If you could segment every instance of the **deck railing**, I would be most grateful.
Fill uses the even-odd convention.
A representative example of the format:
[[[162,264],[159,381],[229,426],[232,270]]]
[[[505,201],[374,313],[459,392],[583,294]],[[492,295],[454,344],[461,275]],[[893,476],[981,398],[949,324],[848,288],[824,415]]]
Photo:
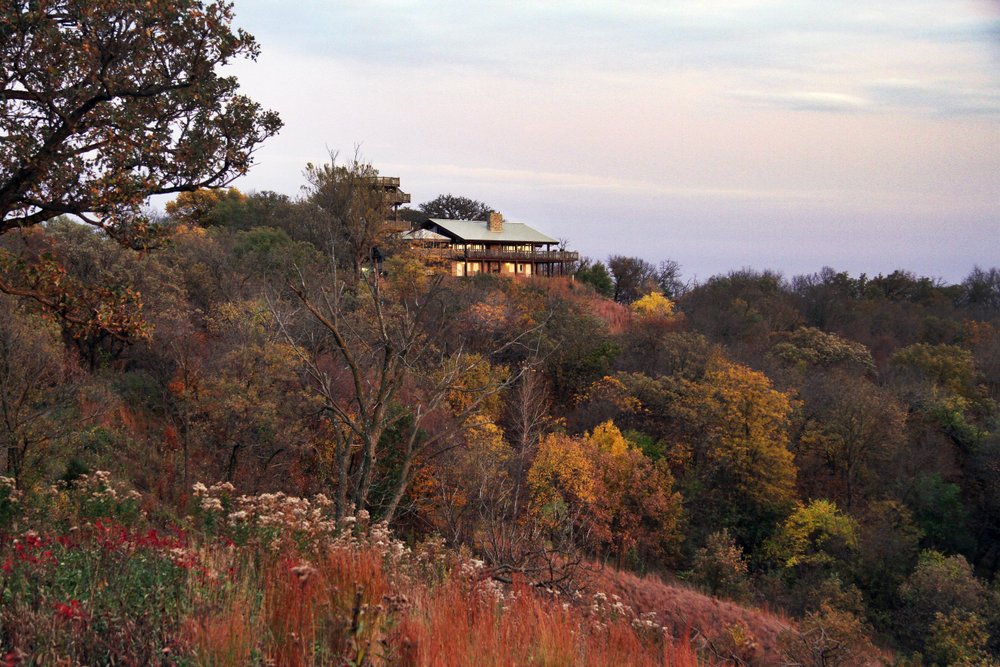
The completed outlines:
[[[544,262],[575,262],[579,260],[579,253],[567,251],[508,251],[493,249],[470,249],[466,250],[458,248],[427,248],[420,251],[423,255],[460,261],[499,261],[535,263]]]

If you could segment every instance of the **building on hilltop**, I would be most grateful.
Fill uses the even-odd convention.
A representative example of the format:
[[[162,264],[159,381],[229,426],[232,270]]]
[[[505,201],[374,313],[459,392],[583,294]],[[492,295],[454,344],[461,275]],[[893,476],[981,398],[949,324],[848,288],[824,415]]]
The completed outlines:
[[[420,238],[403,236],[417,252],[428,258],[436,258],[446,264],[452,276],[468,276],[480,273],[489,273],[524,276],[540,275],[545,276],[569,275],[580,254],[557,249],[559,242],[525,224],[507,222],[499,212],[491,212],[487,221],[428,219],[423,226],[423,231],[432,232],[434,236],[420,235]]]

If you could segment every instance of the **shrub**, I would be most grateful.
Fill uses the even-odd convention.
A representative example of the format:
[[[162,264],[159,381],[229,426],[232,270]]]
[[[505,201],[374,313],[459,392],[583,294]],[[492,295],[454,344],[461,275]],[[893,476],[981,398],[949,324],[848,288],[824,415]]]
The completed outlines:
[[[730,535],[726,528],[709,536],[704,547],[697,550],[690,576],[691,581],[705,589],[713,596],[721,595],[736,600],[746,600],[750,593],[750,585],[748,577],[748,566],[741,548]]]

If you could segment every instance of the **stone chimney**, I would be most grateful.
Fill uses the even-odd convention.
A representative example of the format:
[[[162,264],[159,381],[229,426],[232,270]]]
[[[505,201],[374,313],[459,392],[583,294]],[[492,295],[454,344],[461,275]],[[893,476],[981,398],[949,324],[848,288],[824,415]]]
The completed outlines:
[[[502,232],[503,228],[503,217],[501,213],[492,210],[488,215],[488,221],[487,228],[489,232]]]

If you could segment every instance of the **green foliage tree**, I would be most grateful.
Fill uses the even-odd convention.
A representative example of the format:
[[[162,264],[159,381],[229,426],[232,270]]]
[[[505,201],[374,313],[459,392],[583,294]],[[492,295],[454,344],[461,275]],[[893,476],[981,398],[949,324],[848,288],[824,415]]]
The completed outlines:
[[[181,192],[174,200],[167,203],[165,207],[166,213],[174,220],[180,223],[201,226],[209,226],[219,223],[218,209],[238,207],[245,202],[246,196],[235,188],[221,189],[202,188],[194,191]]]
[[[988,651],[989,634],[985,620],[975,613],[957,610],[948,613],[936,612],[930,630],[930,636],[926,644],[927,653],[933,664],[951,667],[979,667],[996,664],[992,661]]]
[[[961,497],[961,488],[957,483],[945,481],[939,473],[918,475],[914,482],[913,491],[907,500],[913,512],[914,518],[924,535],[924,542],[930,547],[952,551],[969,552],[975,543],[968,530],[968,511]]]
[[[915,569],[900,587],[899,592],[903,607],[898,617],[898,633],[910,647],[919,650],[932,635],[937,614],[942,614],[947,619],[957,613],[981,616],[987,602],[987,590],[984,584],[975,577],[971,566],[962,555],[947,556],[937,551],[928,550],[923,552]]]
[[[898,381],[921,384],[932,390],[939,390],[966,398],[974,396],[976,391],[974,359],[971,352],[955,345],[932,345],[924,343],[918,343],[898,350],[891,358],[892,369]]]
[[[591,286],[600,295],[608,298],[612,298],[614,294],[614,284],[611,275],[603,262],[599,261],[592,261],[585,258],[581,262],[574,275],[575,279]]]
[[[703,587],[713,596],[723,596],[739,601],[748,599],[750,592],[750,583],[748,575],[748,566],[743,550],[730,535],[727,529],[708,535],[705,545],[695,552],[690,578],[695,583]]]
[[[744,269],[713,277],[688,291],[679,302],[679,307],[686,315],[693,329],[702,333],[715,342],[724,344],[740,359],[751,359],[766,346],[770,333],[794,329],[802,323],[802,316],[796,307],[789,286],[779,273]]]
[[[790,333],[778,333],[769,354],[783,363],[802,370],[839,368],[858,373],[875,373],[874,361],[870,352],[864,345],[812,327],[801,327]]]
[[[815,569],[833,568],[847,562],[858,547],[858,527],[854,519],[840,511],[836,504],[826,500],[820,499],[798,507],[784,522],[775,536],[768,545],[769,552],[785,569],[794,570],[798,568]]]
[[[890,628],[892,615],[898,605],[896,593],[903,580],[912,570],[916,563],[923,533],[915,524],[910,510],[899,501],[887,500],[871,504],[860,520],[858,559],[856,579],[869,600],[869,613],[881,628]]]

